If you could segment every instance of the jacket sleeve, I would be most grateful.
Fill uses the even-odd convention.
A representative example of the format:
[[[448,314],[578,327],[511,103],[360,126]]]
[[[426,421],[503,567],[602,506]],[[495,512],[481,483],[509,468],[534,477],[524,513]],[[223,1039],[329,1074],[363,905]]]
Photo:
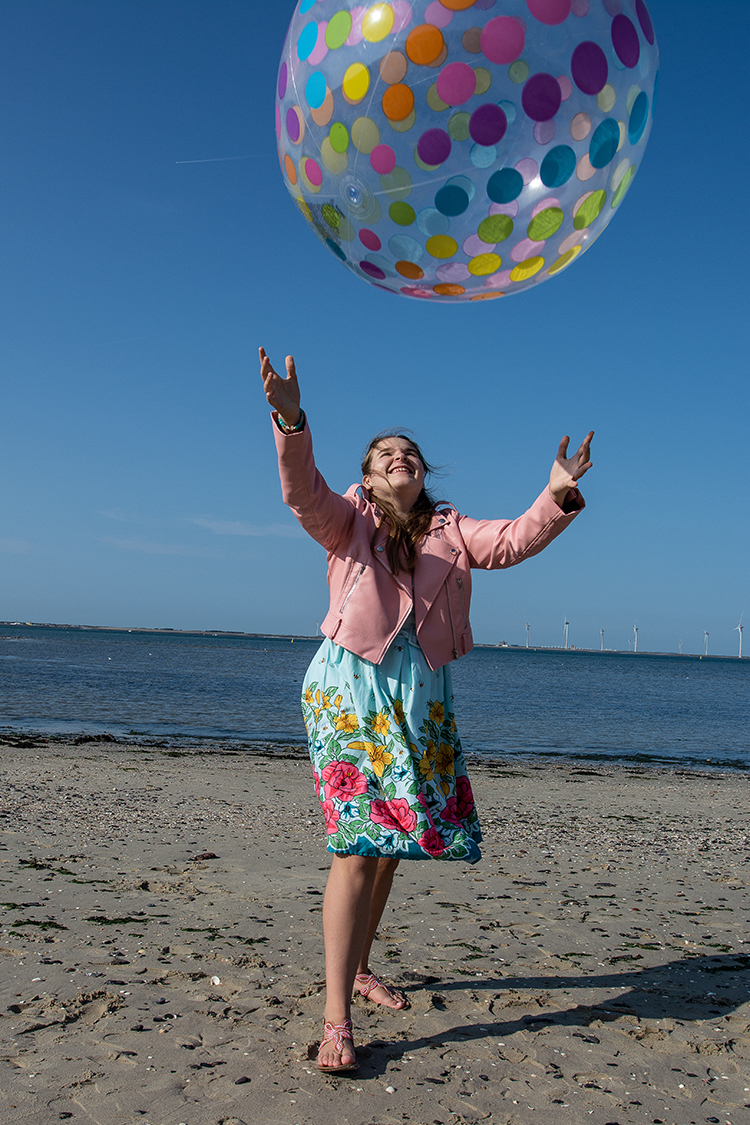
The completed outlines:
[[[279,462],[279,471],[283,498],[307,533],[328,550],[333,550],[343,538],[348,538],[355,514],[355,502],[331,490],[315,466],[311,434],[307,422],[301,431],[285,435],[276,424],[277,413],[273,412],[273,428]]]
[[[476,520],[466,516],[459,516],[459,524],[462,536],[468,550],[471,567],[486,569],[507,568],[539,553],[568,526],[585,505],[583,498],[577,489],[570,491],[563,508],[559,508],[546,487],[528,511],[514,520]]]

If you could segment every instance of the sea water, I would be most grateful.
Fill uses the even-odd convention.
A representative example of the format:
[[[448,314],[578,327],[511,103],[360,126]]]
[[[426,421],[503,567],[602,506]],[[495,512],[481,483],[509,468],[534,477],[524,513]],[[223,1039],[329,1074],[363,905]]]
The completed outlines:
[[[63,734],[101,733],[178,742],[303,745],[306,737],[298,703],[304,673],[320,642],[310,639],[16,626],[0,626],[0,728]],[[750,769],[750,660],[642,654],[480,647],[452,666],[457,719],[465,751],[493,758],[541,757],[724,769]]]

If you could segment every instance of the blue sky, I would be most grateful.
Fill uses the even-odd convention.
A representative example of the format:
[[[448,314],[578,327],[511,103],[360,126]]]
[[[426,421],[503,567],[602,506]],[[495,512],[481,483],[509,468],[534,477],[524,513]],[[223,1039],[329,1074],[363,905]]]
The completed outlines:
[[[477,575],[472,618],[477,641],[523,643],[527,618],[533,644],[561,645],[566,615],[572,644],[589,647],[627,648],[636,620],[640,649],[702,651],[708,629],[710,653],[736,654],[740,613],[750,621],[748,506],[747,272],[747,48],[750,12],[746,1],[649,0],[662,55],[659,104],[646,156],[625,202],[596,245],[556,279],[506,300],[453,307],[392,298],[353,278],[314,238],[282,185],[272,118],[276,72],[292,3],[224,0],[0,0],[0,151],[2,440],[0,456],[0,619],[312,634],[326,607],[325,555],[301,534],[280,500],[268,413],[256,369],[258,343],[279,363],[294,353],[320,466],[332,487],[343,490],[356,478],[361,450],[373,432],[391,425],[411,426],[432,461],[446,466],[437,491],[473,516],[517,516],[543,488],[560,436],[595,429],[594,468],[584,482],[588,510],[548,552],[509,572]]]

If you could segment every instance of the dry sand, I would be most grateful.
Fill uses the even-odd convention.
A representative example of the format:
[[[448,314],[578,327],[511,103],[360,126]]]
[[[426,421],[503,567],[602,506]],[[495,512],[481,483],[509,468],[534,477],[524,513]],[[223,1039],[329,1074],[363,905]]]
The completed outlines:
[[[473,776],[486,836],[482,864],[403,863],[375,950],[374,967],[409,991],[411,1009],[396,1013],[357,999],[354,1016],[361,1065],[356,1075],[321,1077],[308,1057],[320,1035],[323,979],[321,908],[327,865],[322,824],[305,760],[293,755],[168,750],[145,746],[7,738],[1,749],[5,797],[2,821],[2,1047],[0,1119],[5,1125],[51,1125],[60,1121],[109,1125],[210,1125],[263,1122],[290,1125],[449,1125],[459,1122],[619,1125],[747,1125],[750,1121],[750,805],[747,776],[544,764],[474,767]]]

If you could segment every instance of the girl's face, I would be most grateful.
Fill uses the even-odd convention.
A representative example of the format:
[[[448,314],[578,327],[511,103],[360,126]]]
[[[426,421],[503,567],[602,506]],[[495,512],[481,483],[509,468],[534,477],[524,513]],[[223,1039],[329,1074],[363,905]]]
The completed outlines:
[[[390,437],[382,439],[371,451],[367,473],[363,476],[363,484],[376,498],[381,497],[391,503],[395,502],[402,511],[409,511],[416,501],[424,486],[425,472],[424,466],[412,443],[404,437]]]

